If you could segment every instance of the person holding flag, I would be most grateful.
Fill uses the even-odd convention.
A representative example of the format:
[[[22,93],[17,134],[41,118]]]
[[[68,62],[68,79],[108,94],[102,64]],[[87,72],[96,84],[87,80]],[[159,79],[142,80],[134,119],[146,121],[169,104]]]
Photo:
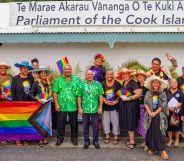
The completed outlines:
[[[34,70],[35,73],[39,75],[38,76],[35,80],[31,89],[29,93],[29,97],[30,96],[32,100],[35,100],[41,103],[42,104],[44,104],[52,99],[52,91],[50,82],[48,78],[47,77],[49,73],[49,69],[43,66],[42,66],[39,68]],[[42,147],[45,145],[49,145],[49,144],[46,139],[42,139],[41,141],[40,139],[39,146]]]
[[[8,70],[11,69],[11,66],[8,64],[4,62],[0,62],[0,101],[4,101],[11,100],[11,85],[12,75],[8,74]],[[5,141],[0,141],[0,147],[2,147],[1,145],[8,143]]]
[[[28,61],[21,61],[23,62],[13,64],[15,67],[19,68],[20,72],[20,73],[12,78],[11,88],[12,100],[15,101],[30,101],[31,99],[29,95],[30,90],[33,84],[34,80],[33,76],[29,74],[29,71],[33,69],[31,65],[30,65]],[[18,140],[16,140],[16,145],[19,146],[25,145],[29,145],[27,141],[24,141],[22,142]]]
[[[55,104],[55,108],[57,112],[57,139],[56,146],[57,146],[61,145],[64,140],[65,131],[65,127],[67,118],[67,116],[69,116],[69,120],[71,131],[71,141],[76,147],[78,144],[77,138],[78,136],[78,123],[77,116],[78,118],[77,98],[77,91],[79,87],[80,82],[81,82],[80,78],[72,74],[72,68],[70,64],[65,64],[62,70],[63,72],[63,74],[57,78],[54,82],[52,89],[53,95],[53,99]]]

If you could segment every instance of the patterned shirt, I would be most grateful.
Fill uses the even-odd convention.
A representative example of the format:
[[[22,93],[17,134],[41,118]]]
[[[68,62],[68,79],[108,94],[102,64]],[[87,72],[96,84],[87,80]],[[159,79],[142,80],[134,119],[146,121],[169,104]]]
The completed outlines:
[[[77,93],[78,96],[81,96],[82,100],[82,109],[84,113],[96,113],[98,112],[99,104],[99,95],[102,95],[104,93],[103,90],[102,85],[98,82],[94,80],[93,79],[92,83],[88,83],[86,80],[84,81],[80,84],[80,87]]]
[[[72,75],[71,78],[71,80],[67,80],[64,75],[57,78],[54,82],[52,89],[52,91],[58,94],[58,101],[60,108],[61,111],[64,112],[72,112],[77,110],[77,97],[76,93],[79,87],[81,81],[79,77]]]

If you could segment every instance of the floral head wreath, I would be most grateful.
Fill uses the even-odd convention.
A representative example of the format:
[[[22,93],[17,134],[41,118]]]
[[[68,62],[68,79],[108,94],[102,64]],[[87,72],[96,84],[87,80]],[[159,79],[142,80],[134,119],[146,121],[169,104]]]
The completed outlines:
[[[96,60],[98,58],[100,58],[104,63],[105,59],[105,58],[103,54],[99,53],[97,53],[94,58]]]

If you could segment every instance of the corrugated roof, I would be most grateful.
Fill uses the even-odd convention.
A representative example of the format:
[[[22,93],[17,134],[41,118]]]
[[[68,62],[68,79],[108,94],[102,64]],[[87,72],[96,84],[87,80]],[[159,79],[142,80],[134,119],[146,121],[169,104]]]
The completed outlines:
[[[0,34],[4,34],[25,33],[29,34],[30,33],[184,33],[184,28],[183,26],[177,27],[179,26],[168,26],[170,27],[164,26],[146,26],[148,27],[140,26],[131,26],[133,27],[127,26],[120,27],[118,26],[105,26],[84,26],[78,27],[80,26],[66,27],[46,27],[28,26],[29,27],[23,26],[9,26],[7,27],[4,26],[0,27]]]

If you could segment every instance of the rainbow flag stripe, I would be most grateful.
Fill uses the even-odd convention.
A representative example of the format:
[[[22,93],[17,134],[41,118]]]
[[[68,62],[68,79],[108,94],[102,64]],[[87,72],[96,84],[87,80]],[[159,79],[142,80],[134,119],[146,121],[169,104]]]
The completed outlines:
[[[51,116],[50,118],[51,111],[51,107],[50,103],[44,105],[40,105],[40,103],[36,102],[30,102],[12,101],[8,101],[6,102],[0,102],[0,140],[38,140],[42,139],[46,136],[48,136],[52,135],[50,122],[51,124]]]
[[[119,89],[117,93],[116,93],[119,97],[123,95],[129,97],[133,95],[127,90],[123,89],[120,90]]]
[[[62,58],[56,62],[56,63],[61,74],[63,74],[64,70],[63,72],[64,68],[63,70],[64,66],[64,65],[69,64],[67,57],[63,57],[65,58]]]

